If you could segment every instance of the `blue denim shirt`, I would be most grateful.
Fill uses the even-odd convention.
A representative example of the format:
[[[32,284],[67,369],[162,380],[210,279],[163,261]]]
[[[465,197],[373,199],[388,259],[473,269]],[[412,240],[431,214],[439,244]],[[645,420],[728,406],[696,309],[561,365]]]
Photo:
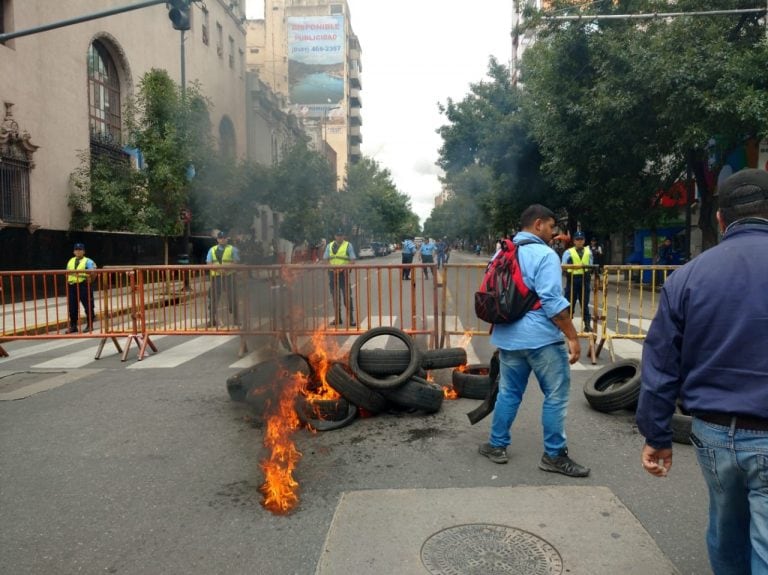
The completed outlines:
[[[525,284],[536,291],[541,300],[542,307],[529,312],[515,323],[494,325],[490,343],[499,348],[507,350],[536,349],[549,345],[563,342],[564,335],[551,319],[564,309],[569,308],[569,302],[563,295],[561,265],[557,253],[538,237],[528,232],[520,231],[512,240],[517,244],[524,240],[534,240],[535,243],[519,246],[518,256]]]
[[[678,395],[685,410],[694,413],[713,412],[751,416],[768,419],[768,232],[768,219],[762,223],[753,221],[732,224],[719,245],[709,249],[670,275],[664,285],[656,314],[645,339],[642,358],[642,383],[636,418],[639,430],[653,448],[671,447],[671,421]]]

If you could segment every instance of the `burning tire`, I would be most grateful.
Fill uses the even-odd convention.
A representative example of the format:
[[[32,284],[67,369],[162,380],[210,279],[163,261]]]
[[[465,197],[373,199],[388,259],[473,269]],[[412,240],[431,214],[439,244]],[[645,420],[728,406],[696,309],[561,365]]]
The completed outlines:
[[[270,388],[272,384],[282,378],[282,374],[299,372],[307,376],[311,375],[311,369],[305,357],[298,354],[290,354],[265,361],[244,369],[229,377],[226,381],[227,392],[233,401],[244,402],[258,402],[262,392]]]
[[[583,390],[585,397],[592,408],[602,412],[609,412],[621,409],[636,409],[641,384],[640,365],[638,360],[629,359],[616,362],[597,371],[585,382]]]
[[[480,364],[469,364],[464,371],[458,370],[452,371],[452,384],[459,397],[473,399],[485,399],[489,393],[492,383],[489,376],[490,368],[488,365]]]
[[[385,326],[371,329],[356,339],[351,348],[349,358],[349,366],[356,377],[363,383],[373,389],[393,389],[405,383],[420,367],[421,354],[410,336],[398,328]],[[409,363],[403,371],[383,379],[373,376],[362,369],[359,363],[361,349],[367,342],[376,337],[385,335],[393,336],[401,340],[406,346],[409,353]]]
[[[428,413],[433,413],[439,411],[443,401],[444,395],[442,387],[434,383],[418,377],[413,377],[401,386],[395,389],[384,390],[382,393],[388,400],[402,407],[418,409]]]
[[[360,369],[373,376],[385,376],[401,374],[407,368],[410,362],[410,350],[372,349],[361,349],[359,353],[359,363]],[[421,368],[427,370],[453,367],[465,364],[467,359],[466,352],[463,348],[447,348],[441,349],[421,351]]]
[[[347,406],[346,412],[341,419],[329,420],[310,417],[304,417],[305,413],[301,410],[297,409],[297,414],[301,422],[306,425],[317,431],[328,431],[342,428],[350,424],[358,414],[358,408],[350,402],[344,400]]]
[[[346,398],[328,399],[310,398],[300,393],[296,398],[295,403],[296,412],[300,420],[305,423],[312,420],[335,421],[343,420],[348,414],[350,402]]]
[[[343,364],[336,362],[331,366],[326,375],[326,381],[332,388],[355,405],[372,413],[379,413],[386,410],[388,406],[388,401],[381,393],[369,388],[356,379],[355,376],[348,372]]]

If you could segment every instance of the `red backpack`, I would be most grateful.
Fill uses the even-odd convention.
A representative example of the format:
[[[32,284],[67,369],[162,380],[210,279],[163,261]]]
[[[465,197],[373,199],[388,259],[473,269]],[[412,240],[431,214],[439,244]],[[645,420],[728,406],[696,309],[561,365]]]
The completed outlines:
[[[517,244],[508,239],[503,239],[498,253],[488,265],[479,289],[475,294],[475,312],[478,318],[492,324],[512,323],[524,316],[527,312],[541,307],[541,302],[536,292],[528,287],[523,281],[522,272],[519,264],[517,250],[520,246],[537,242],[533,240],[524,240]]]

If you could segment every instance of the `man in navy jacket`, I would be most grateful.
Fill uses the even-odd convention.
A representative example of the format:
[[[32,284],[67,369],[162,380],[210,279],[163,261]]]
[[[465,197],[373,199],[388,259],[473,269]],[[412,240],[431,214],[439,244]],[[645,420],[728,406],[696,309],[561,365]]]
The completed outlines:
[[[646,440],[641,459],[645,470],[656,477],[665,477],[672,465],[671,420],[678,400],[693,417],[691,438],[709,491],[709,525],[706,542],[714,575],[768,573],[768,171],[747,168],[733,175],[720,185],[718,220],[724,239],[669,276],[663,288],[659,306],[644,343],[642,365],[642,383],[637,414],[638,429]]]

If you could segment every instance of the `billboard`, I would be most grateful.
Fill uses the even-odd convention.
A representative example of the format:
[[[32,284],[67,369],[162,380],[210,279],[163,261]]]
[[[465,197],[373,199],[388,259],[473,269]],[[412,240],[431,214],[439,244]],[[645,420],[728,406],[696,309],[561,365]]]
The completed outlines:
[[[345,40],[343,15],[328,15],[330,16],[289,17],[287,22],[288,38],[288,63],[289,101],[294,112],[301,117],[325,117],[328,111],[343,104],[344,96]]]

